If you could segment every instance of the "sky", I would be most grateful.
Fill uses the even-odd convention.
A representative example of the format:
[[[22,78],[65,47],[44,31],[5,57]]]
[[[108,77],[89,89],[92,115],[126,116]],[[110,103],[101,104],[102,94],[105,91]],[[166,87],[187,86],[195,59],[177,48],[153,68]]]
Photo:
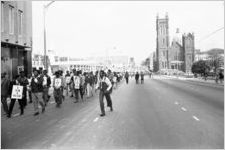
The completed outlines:
[[[186,33],[193,32],[195,36],[195,48],[204,51],[214,48],[220,48],[224,49],[224,29],[223,29],[208,37],[212,33],[220,28],[224,27],[224,1],[158,1],[56,1],[47,9],[46,22],[47,49],[54,50],[59,56],[82,57],[87,57],[93,55],[102,55],[106,56],[115,54],[120,55],[120,54],[127,55],[130,57],[134,57],[136,62],[139,63],[150,55],[154,51],[156,51],[156,15],[159,14],[159,18],[164,18],[167,11],[169,18],[169,32],[170,40],[171,42],[176,32],[176,28],[179,28],[181,33]],[[33,53],[43,54],[43,5],[48,3],[51,1],[32,1],[33,29]]]

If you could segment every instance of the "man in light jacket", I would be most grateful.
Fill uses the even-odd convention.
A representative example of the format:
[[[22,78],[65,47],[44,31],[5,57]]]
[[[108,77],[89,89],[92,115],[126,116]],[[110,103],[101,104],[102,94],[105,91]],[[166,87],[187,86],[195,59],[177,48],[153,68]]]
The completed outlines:
[[[110,106],[110,111],[113,111],[112,102],[110,95],[110,90],[112,86],[111,82],[110,81],[106,76],[106,74],[102,69],[100,72],[100,77],[96,87],[96,89],[99,89],[100,90],[99,95],[99,99],[101,112],[100,116],[102,117],[105,116],[104,101],[103,103],[104,97],[104,96],[106,97],[108,104],[109,108]]]

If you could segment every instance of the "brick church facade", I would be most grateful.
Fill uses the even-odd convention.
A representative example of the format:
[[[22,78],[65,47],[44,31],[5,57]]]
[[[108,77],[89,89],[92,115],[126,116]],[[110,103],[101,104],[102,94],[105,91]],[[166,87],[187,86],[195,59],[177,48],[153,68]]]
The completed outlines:
[[[194,35],[193,33],[183,34],[181,35],[178,28],[176,32],[176,37],[174,37],[170,45],[169,32],[169,19],[167,13],[165,17],[166,18],[159,18],[157,14],[156,23],[156,31],[157,35],[156,42],[156,69],[157,71],[169,69],[174,69],[182,71],[187,73],[191,73],[191,67],[194,61],[194,54],[195,50]]]

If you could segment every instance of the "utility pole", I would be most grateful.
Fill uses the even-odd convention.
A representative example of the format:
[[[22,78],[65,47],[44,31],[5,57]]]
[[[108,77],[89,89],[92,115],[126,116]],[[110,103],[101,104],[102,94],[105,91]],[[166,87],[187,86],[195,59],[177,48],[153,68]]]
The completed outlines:
[[[44,19],[44,67],[47,71],[48,70],[48,66],[46,52],[47,52],[46,47],[46,13],[48,8],[51,4],[55,2],[56,1],[52,1],[46,5],[44,5],[43,13]]]

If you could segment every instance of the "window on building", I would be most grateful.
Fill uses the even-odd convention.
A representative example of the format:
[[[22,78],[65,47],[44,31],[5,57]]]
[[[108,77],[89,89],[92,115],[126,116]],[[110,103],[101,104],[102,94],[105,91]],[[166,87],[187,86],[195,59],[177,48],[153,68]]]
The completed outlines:
[[[1,32],[4,32],[4,20],[3,22],[4,16],[4,4],[5,3],[1,2]]]
[[[14,7],[10,6],[9,7],[9,33],[12,34],[14,33]]]
[[[20,9],[18,12],[18,34],[21,35],[22,35],[23,19],[23,13]]]

